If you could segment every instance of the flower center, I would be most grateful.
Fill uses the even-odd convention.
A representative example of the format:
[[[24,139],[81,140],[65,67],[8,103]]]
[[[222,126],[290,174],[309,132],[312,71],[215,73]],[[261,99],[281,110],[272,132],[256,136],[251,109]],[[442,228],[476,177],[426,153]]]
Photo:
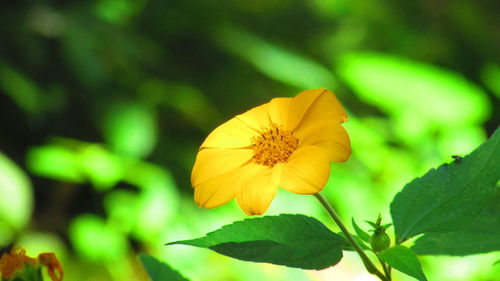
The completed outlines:
[[[276,124],[272,124],[270,128],[266,128],[261,131],[259,136],[252,138],[254,152],[254,156],[253,158],[256,163],[267,166],[272,167],[279,162],[283,163],[287,162],[289,158],[298,146],[299,140],[289,131],[279,128]]]

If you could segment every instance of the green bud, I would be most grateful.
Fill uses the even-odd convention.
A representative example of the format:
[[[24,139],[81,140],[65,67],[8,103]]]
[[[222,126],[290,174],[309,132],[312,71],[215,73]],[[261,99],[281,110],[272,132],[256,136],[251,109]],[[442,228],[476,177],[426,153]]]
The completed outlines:
[[[373,222],[367,221],[373,228],[373,229],[369,231],[373,232],[373,234],[370,238],[369,240],[371,247],[374,252],[379,252],[390,247],[390,240],[389,236],[385,233],[386,229],[392,225],[392,223],[383,225],[381,225],[382,219],[380,213],[375,223]]]
[[[378,252],[388,248],[390,245],[390,238],[385,232],[377,233],[376,232],[370,237],[369,242],[373,251]]]

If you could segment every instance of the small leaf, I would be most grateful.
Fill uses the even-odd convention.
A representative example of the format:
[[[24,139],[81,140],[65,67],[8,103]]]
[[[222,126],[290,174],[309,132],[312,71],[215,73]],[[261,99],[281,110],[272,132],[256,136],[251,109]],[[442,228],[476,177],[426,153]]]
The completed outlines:
[[[364,221],[369,224],[375,229],[379,226],[375,223],[370,221]]]
[[[369,243],[370,235],[361,229],[356,223],[353,217],[352,220],[352,224],[356,232],[358,237],[362,240]]]
[[[152,281],[189,281],[185,278],[176,271],[171,268],[165,263],[161,262],[155,258],[145,254],[139,254],[139,258],[144,267]]]
[[[401,245],[398,245],[385,250],[380,252],[380,258],[386,262],[391,266],[396,269],[410,276],[414,277],[419,280],[427,280],[421,268],[421,265],[415,253],[411,250],[406,247]]]
[[[428,255],[444,255],[461,256],[491,252],[500,250],[500,188],[495,197],[484,211],[480,214],[475,222],[465,229],[456,232],[444,233],[430,233],[423,236],[418,239],[412,248],[417,254]]]
[[[338,263],[342,257],[342,248],[347,242],[344,238],[332,232],[316,219],[302,215],[283,214],[278,216],[267,216],[258,218],[248,219],[224,226],[216,231],[209,233],[204,237],[196,239],[173,242],[168,244],[181,244],[210,249],[227,256],[245,261],[264,262],[305,269],[323,269]]]
[[[337,234],[345,239],[346,241],[342,248],[345,251],[355,251],[354,247],[348,242],[346,237],[345,236],[342,232],[338,232]],[[370,249],[358,236],[354,235],[350,234],[353,238],[363,250],[370,250]]]
[[[405,186],[402,191],[397,194],[391,204],[391,212],[398,244],[420,233],[435,232],[442,233],[456,231],[464,228],[469,224],[473,222],[493,195],[496,184],[500,177],[500,145],[500,130],[497,129],[493,136],[478,148],[459,162],[455,162],[443,165],[437,169],[432,169],[422,177],[414,180]]]

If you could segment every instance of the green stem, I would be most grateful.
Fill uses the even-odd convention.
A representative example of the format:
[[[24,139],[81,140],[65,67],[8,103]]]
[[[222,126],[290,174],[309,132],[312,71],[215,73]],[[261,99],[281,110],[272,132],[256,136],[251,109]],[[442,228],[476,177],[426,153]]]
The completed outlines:
[[[385,275],[389,281],[391,280],[390,267],[388,267],[386,263],[382,260],[378,254],[379,253],[375,253],[375,254],[381,265],[385,274]]]
[[[378,270],[366,254],[362,249],[357,243],[349,232],[343,224],[338,216],[332,207],[324,197],[320,193],[313,194],[320,202],[326,210],[330,216],[339,227],[347,239],[357,252],[362,260],[368,272],[375,275],[384,281],[391,281]]]

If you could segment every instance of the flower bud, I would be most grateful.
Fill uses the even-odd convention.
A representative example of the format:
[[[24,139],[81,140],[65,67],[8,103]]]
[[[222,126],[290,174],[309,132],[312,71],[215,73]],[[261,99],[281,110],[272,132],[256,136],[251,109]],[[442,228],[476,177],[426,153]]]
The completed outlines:
[[[388,235],[384,232],[379,233],[376,232],[370,237],[369,242],[373,251],[378,252],[388,248],[390,245],[390,239]]]

